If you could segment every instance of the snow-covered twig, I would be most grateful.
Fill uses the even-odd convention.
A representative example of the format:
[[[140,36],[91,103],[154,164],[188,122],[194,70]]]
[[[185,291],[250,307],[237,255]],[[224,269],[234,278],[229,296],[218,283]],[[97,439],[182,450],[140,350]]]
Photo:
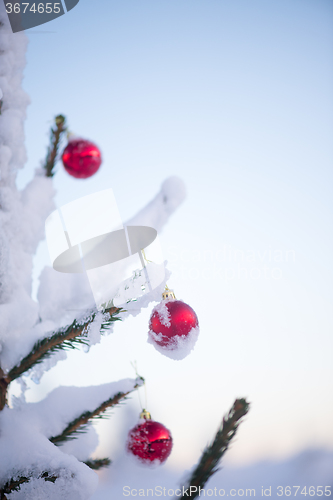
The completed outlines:
[[[92,418],[100,412],[106,409],[107,404],[116,403],[120,396],[132,392],[143,383],[143,379],[139,377],[135,379],[124,379],[119,381],[91,387],[60,387],[54,390],[43,400],[36,403],[25,403],[12,408],[6,407],[0,414],[0,496],[5,494],[9,487],[21,487],[23,498],[28,488],[33,491],[42,490],[44,494],[39,498],[50,498],[48,495],[52,489],[52,498],[64,498],[68,499],[88,498],[96,487],[98,479],[93,470],[108,465],[108,459],[93,460],[89,457],[97,445],[98,439],[93,426],[79,439],[62,442],[62,446],[56,446],[51,441],[51,437],[60,435],[70,422],[86,412],[86,416]],[[51,485],[46,477],[55,477],[55,483]],[[79,496],[75,496],[78,489],[83,493]]]
[[[195,498],[200,495],[200,491],[212,475],[217,472],[219,463],[222,457],[227,450],[232,439],[236,433],[241,419],[249,412],[249,403],[243,398],[236,399],[227,416],[224,417],[212,443],[205,449],[197,465],[193,471],[188,481],[187,485],[182,488],[183,494],[182,499],[187,498]]]
[[[6,494],[9,494],[15,491],[19,491],[22,484],[30,482],[32,475],[22,476],[16,479],[12,479],[5,484],[0,490],[0,500],[7,500]],[[112,461],[108,458],[104,458],[102,459],[88,460],[83,463],[93,470],[99,470],[110,465]],[[46,481],[54,483],[58,478],[57,474],[50,475],[49,472],[45,472],[36,477]]]
[[[99,311],[95,310],[86,318],[79,320],[74,320],[72,324],[53,333],[50,336],[36,342],[31,351],[19,364],[11,369],[6,375],[0,367],[0,412],[6,404],[8,385],[13,381],[29,370],[37,364],[43,361],[59,350],[74,349],[82,345],[89,345],[89,342],[87,341],[88,327],[95,319]],[[121,320],[117,316],[123,309],[112,307],[104,311],[103,320],[101,324],[101,332],[107,330],[114,321]]]
[[[86,411],[76,418],[69,423],[62,433],[56,436],[49,438],[53,444],[59,445],[70,439],[75,439],[78,435],[80,433],[84,432],[84,428],[85,428],[89,421],[95,418],[103,418],[104,415],[107,409],[118,404],[120,400],[124,400],[128,394],[140,386],[144,381],[143,377],[139,377],[137,383],[131,391],[124,392],[120,392],[109,398],[101,404],[93,411]]]
[[[22,476],[16,479],[12,479],[6,483],[0,491],[0,499],[3,500],[7,500],[6,494],[9,494],[14,491],[19,491],[21,485],[30,481],[31,477]],[[58,477],[58,476],[54,475],[50,475],[48,472],[45,472],[38,476],[38,477],[50,482],[54,483]]]
[[[12,479],[5,484],[0,490],[0,500],[7,500],[6,494],[9,494],[15,491],[19,491],[22,484],[27,483],[31,480],[31,475],[26,476],[21,476],[16,479]],[[110,465],[112,461],[108,458],[104,458],[102,459],[88,460],[83,463],[93,470],[99,470]],[[50,475],[49,472],[44,472],[37,477],[53,483],[59,478],[56,474]]]
[[[72,324],[53,333],[49,336],[37,342],[29,354],[16,366],[11,369],[6,377],[6,381],[9,383],[20,376],[35,365],[51,355],[55,352],[62,349],[73,349],[83,344],[86,344],[87,330],[88,325],[93,322],[99,311],[95,310],[87,318],[79,320],[74,320]],[[119,320],[116,316],[122,310],[119,308],[112,307],[105,310],[105,320],[101,326],[101,330],[108,328],[112,322]]]

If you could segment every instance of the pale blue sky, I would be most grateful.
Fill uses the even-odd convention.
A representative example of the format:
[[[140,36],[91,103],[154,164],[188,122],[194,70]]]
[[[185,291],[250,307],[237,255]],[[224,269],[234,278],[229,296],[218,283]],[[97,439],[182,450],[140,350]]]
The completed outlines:
[[[129,361],[135,359],[148,382],[151,411],[173,431],[176,443],[170,466],[190,466],[236,396],[247,396],[253,407],[229,456],[237,462],[272,456],[285,456],[308,446],[333,446],[330,428],[333,415],[332,382],[332,140],[333,133],[332,2],[319,0],[266,1],[181,0],[138,1],[82,0],[74,10],[53,22],[30,31],[24,86],[31,98],[26,125],[28,160],[27,169],[18,176],[22,187],[45,154],[49,130],[54,114],[66,113],[72,131],[98,143],[105,159],[99,173],[87,181],[72,179],[60,167],[55,179],[58,206],[73,199],[112,186],[124,221],[154,196],[163,180],[170,175],[179,175],[187,185],[188,197],[161,236],[164,253],[175,275],[170,282],[178,296],[195,308],[201,325],[201,336],[194,352],[185,361],[175,362],[161,356],[145,342],[149,311],[119,326],[116,334],[86,355],[78,353],[71,356],[72,363],[61,363],[29,397],[36,399],[58,383],[90,385],[132,375]],[[103,423],[106,447],[117,439],[114,431],[123,407],[108,424]],[[36,260],[36,274],[49,259],[43,245]],[[225,247],[232,255],[223,260],[216,253]],[[244,260],[233,258],[235,248],[243,252]],[[320,405],[325,416],[317,416]],[[135,398],[130,405],[139,406]]]

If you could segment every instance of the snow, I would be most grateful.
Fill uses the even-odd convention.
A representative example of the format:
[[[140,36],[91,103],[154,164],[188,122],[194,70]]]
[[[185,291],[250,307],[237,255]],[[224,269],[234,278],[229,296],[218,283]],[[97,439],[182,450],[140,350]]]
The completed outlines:
[[[68,325],[85,311],[94,308],[94,300],[86,274],[70,274],[57,272],[53,268],[46,266],[43,270],[40,276],[40,284],[37,296],[39,304],[39,314],[42,320],[52,320],[57,328]]]
[[[171,315],[167,307],[166,306],[167,301],[163,299],[160,303],[155,306],[152,312],[152,314],[156,312],[162,325],[169,327],[171,326]]]
[[[151,461],[143,460],[138,456],[134,455],[129,451],[127,451],[128,459],[127,457],[128,462],[134,464],[132,465],[137,466],[142,469],[147,469],[154,470],[158,468],[163,465],[163,462],[157,458]]]
[[[139,225],[153,227],[159,232],[167,222],[170,216],[179,206],[184,200],[186,196],[186,191],[185,186],[182,180],[176,176],[172,176],[164,181],[159,192],[154,199],[135,216],[126,223],[127,226],[132,226]]]
[[[95,317],[93,322],[89,324],[88,329],[87,339],[90,345],[93,345],[100,342],[101,338],[101,326],[104,320],[105,316],[105,315],[100,312],[98,312]]]
[[[51,180],[46,178],[39,169],[34,178],[23,192],[18,192],[15,183],[16,172],[25,165],[26,158],[23,125],[29,99],[21,88],[27,40],[23,33],[12,34],[4,8],[4,4],[0,3],[0,10],[0,86],[3,93],[3,99],[0,120],[0,318],[0,364],[5,371],[19,361],[31,348],[36,339],[41,335],[45,335],[46,329],[38,327],[35,332],[34,327],[38,321],[38,305],[31,299],[31,277],[33,258],[40,240],[44,235],[44,226],[45,218],[53,207],[53,199],[54,192]]]
[[[86,461],[97,447],[99,442],[98,434],[93,424],[89,423],[85,429],[85,432],[80,435],[79,439],[72,439],[68,441],[61,445],[60,449],[65,453],[69,455],[74,455],[78,460],[82,461]]]
[[[45,500],[46,498],[49,500],[85,500],[89,498],[96,488],[98,480],[97,475],[82,463],[82,471],[74,473],[70,470],[66,469],[62,469],[56,472],[59,476],[55,483],[47,482],[43,479],[37,479],[33,478],[29,483],[22,485],[19,492],[13,492],[12,494],[6,496],[11,500]]]
[[[148,338],[147,342],[153,345],[157,351],[171,359],[176,360],[181,360],[188,356],[194,348],[198,338],[199,334],[199,327],[193,327],[187,335],[175,336],[168,340],[168,344],[163,346],[158,344],[157,341],[165,341],[165,338],[162,333],[156,333],[150,329],[148,333]]]
[[[0,414],[0,484],[4,484],[9,478],[24,476],[37,478],[39,474],[49,470],[51,474],[59,475],[64,481],[56,481],[52,486],[42,479],[35,480],[23,487],[20,493],[15,494],[12,498],[37,498],[33,495],[44,495],[44,498],[65,498],[89,499],[97,485],[97,475],[84,464],[78,461],[88,459],[98,443],[95,431],[89,426],[89,432],[84,437],[60,446],[56,446],[50,442],[49,438],[60,434],[69,423],[86,411],[93,411],[103,402],[120,392],[132,391],[135,385],[143,382],[139,379],[125,379],[120,381],[91,387],[60,387],[51,392],[45,399],[37,403],[24,403],[13,408],[6,407]],[[66,486],[66,492],[62,491],[65,480]]]
[[[25,377],[30,377],[35,384],[39,384],[41,379],[45,372],[46,372],[53,368],[60,361],[64,361],[67,357],[67,352],[64,350],[59,350],[51,356],[47,358],[42,362],[35,365],[22,376],[24,377],[20,377],[21,379]]]

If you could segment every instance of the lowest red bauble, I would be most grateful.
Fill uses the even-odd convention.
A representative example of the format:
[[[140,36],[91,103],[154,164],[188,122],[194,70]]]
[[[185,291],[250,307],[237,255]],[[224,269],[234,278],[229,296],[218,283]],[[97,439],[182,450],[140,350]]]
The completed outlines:
[[[151,420],[149,413],[144,410],[140,416],[141,418],[140,422],[129,432],[127,442],[127,450],[143,463],[162,463],[166,461],[170,454],[172,449],[172,437],[170,431],[161,423]]]
[[[82,139],[71,139],[62,154],[62,160],[65,170],[72,176],[76,178],[86,178],[90,177],[97,172],[102,162],[101,153],[98,147],[92,142]]]

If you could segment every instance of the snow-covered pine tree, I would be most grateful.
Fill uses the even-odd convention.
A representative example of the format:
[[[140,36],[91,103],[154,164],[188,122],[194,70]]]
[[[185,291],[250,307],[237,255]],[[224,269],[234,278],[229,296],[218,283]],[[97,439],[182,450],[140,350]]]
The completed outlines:
[[[45,220],[54,208],[52,178],[61,135],[65,129],[64,117],[58,116],[52,134],[50,147],[44,167],[36,170],[33,180],[20,192],[16,186],[16,174],[26,161],[23,124],[29,99],[21,87],[27,41],[24,33],[12,34],[4,8],[4,4],[0,2],[0,215],[0,498],[84,500],[90,497],[97,485],[97,476],[94,470],[109,465],[109,458],[94,460],[88,458],[96,446],[96,440],[88,441],[76,455],[71,447],[71,454],[66,453],[66,444],[69,437],[82,441],[85,435],[79,434],[91,421],[122,400],[144,382],[141,377],[86,388],[58,387],[39,403],[25,403],[23,376],[39,378],[59,360],[64,358],[66,349],[99,341],[100,335],[112,328],[115,321],[125,319],[126,315],[137,313],[151,301],[158,300],[165,283],[160,288],[138,300],[126,313],[120,308],[110,307],[101,312],[90,308],[78,318],[74,318],[65,326],[57,327],[53,317],[48,317],[47,301],[51,300],[53,283],[48,271],[42,272],[40,289],[48,289],[47,298],[36,303],[31,297],[31,279],[33,260],[38,244],[44,237]],[[243,399],[237,399],[222,423],[211,445],[207,447],[187,481],[186,488],[192,487],[192,493],[185,498],[197,497],[196,488],[202,487],[216,470],[219,462],[235,432],[241,419],[248,412],[248,403]],[[183,188],[180,182],[172,179],[166,181],[155,198],[129,222],[133,224],[150,225],[160,231],[183,199]],[[15,380],[21,381],[22,395],[10,407],[7,400],[9,384]]]

